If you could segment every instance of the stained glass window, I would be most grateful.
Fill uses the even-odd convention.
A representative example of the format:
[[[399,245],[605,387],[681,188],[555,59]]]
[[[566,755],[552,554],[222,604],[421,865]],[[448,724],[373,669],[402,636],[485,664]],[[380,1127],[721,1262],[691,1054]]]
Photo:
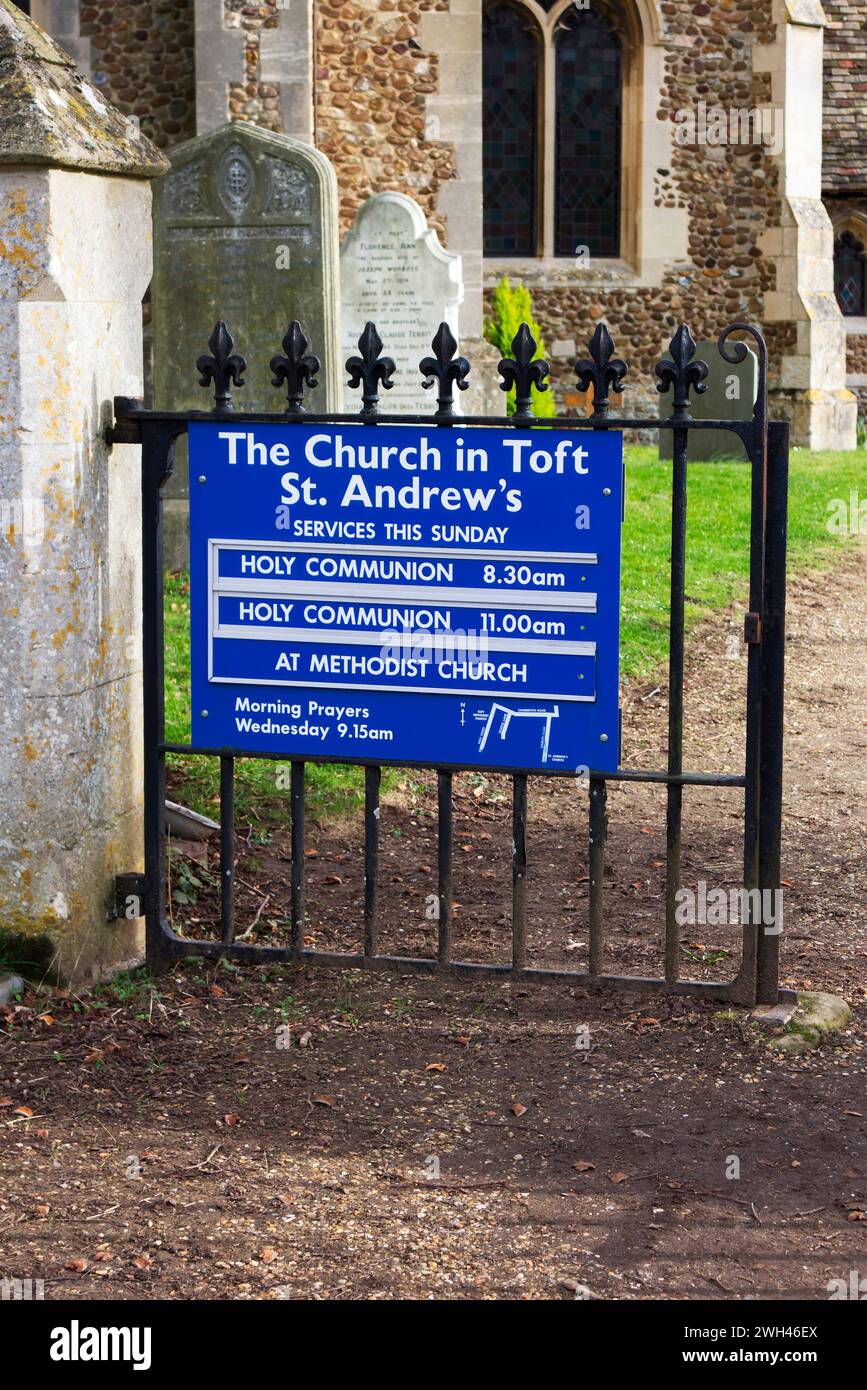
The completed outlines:
[[[864,244],[847,230],[835,243],[834,254],[835,293],[843,315],[867,317],[867,261]]]
[[[510,5],[501,4],[485,9],[483,24],[483,133],[484,252],[488,256],[534,256],[537,252],[537,155],[540,49],[532,20]]]
[[[591,257],[616,257],[620,249],[620,177],[622,58],[620,46],[606,18],[597,11],[573,9],[565,13],[556,38],[555,256],[575,256],[577,246],[587,245]]]

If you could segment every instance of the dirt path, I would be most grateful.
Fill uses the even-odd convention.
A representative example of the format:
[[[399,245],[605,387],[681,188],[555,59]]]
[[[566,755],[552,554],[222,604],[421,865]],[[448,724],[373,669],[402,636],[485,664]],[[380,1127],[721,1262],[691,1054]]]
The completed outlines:
[[[47,1297],[393,1298],[573,1298],[582,1285],[601,1298],[826,1298],[828,1280],[867,1273],[867,1049],[867,848],[864,834],[867,728],[867,564],[862,556],[842,571],[798,582],[790,605],[783,982],[843,993],[855,1008],[855,1024],[835,1046],[801,1059],[775,1060],[732,1013],[684,999],[596,998],[580,986],[541,989],[300,970],[174,972],[151,993],[51,1001],[48,1020],[34,997],[8,1016],[0,1047],[0,1123],[0,1275],[45,1279]],[[534,784],[530,822],[532,959],[580,969],[586,956],[586,803],[577,788]],[[612,789],[608,883],[609,967],[636,974],[659,971],[664,809],[658,789]],[[508,799],[498,778],[458,778],[456,895],[459,944],[472,959],[504,959],[508,941]],[[423,915],[436,864],[429,783],[409,777],[383,810],[383,948],[430,952],[434,930]],[[738,620],[732,613],[691,643],[687,683],[688,765],[739,768],[744,660],[727,655]],[[319,947],[358,945],[360,928],[359,827],[311,833],[309,934]],[[693,791],[686,800],[686,880],[737,881],[741,811],[738,795]],[[257,925],[257,940],[281,939],[288,849],[279,839],[248,851],[238,876],[276,899]],[[628,695],[624,763],[661,766],[665,693],[647,685]],[[722,928],[686,931],[684,968],[712,979],[734,974],[736,947]],[[261,898],[249,889],[249,921]],[[208,900],[195,911],[207,930]],[[575,1049],[583,1027],[591,1049]]]

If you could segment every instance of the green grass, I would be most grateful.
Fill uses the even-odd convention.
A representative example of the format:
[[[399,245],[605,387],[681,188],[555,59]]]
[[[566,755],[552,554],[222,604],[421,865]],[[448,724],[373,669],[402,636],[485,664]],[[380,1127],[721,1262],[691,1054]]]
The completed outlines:
[[[671,463],[659,461],[655,447],[626,449],[626,500],[623,536],[621,665],[625,677],[644,678],[667,659],[670,527]],[[686,629],[738,599],[746,600],[749,569],[750,474],[746,463],[690,463],[688,479]],[[857,541],[853,538],[840,538],[827,531],[828,505],[832,498],[848,498],[852,490],[864,492],[867,475],[867,453],[817,453],[793,449],[790,460],[788,558],[790,575],[806,568],[821,569],[838,561]]]
[[[626,504],[623,536],[621,665],[624,678],[645,679],[667,660],[671,463],[659,461],[655,446],[626,449]],[[746,601],[749,566],[749,469],[744,463],[689,464],[686,606],[687,629],[738,600]],[[790,460],[789,573],[831,566],[858,542],[853,538],[841,538],[827,532],[828,506],[833,498],[849,498],[851,491],[867,492],[867,453],[814,453],[794,449]],[[168,742],[189,741],[189,581],[185,574],[166,577],[166,725]],[[264,840],[268,835],[268,821],[286,811],[288,791],[277,788],[274,762],[247,758],[237,763],[236,797],[239,816],[251,819]],[[364,776],[359,769],[334,765],[308,766],[308,788],[314,815],[343,814],[362,802]],[[181,772],[184,802],[207,815],[218,805],[218,760],[172,755],[169,764]]]

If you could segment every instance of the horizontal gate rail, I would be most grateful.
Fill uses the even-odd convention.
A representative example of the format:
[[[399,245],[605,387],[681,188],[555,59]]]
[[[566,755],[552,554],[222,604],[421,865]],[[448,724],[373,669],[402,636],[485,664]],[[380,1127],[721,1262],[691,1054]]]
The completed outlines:
[[[759,329],[739,321],[719,335],[718,352],[729,365],[745,361],[748,346],[732,334],[751,337],[758,357],[759,383],[751,420],[693,420],[689,395],[706,390],[707,364],[696,357],[693,336],[681,325],[655,370],[658,391],[673,393],[669,419],[611,415],[609,393],[622,394],[627,371],[604,325],[598,325],[589,346],[590,356],[575,363],[578,386],[594,393],[588,417],[533,417],[531,386],[546,391],[547,363],[535,358],[536,344],[523,324],[499,367],[503,391],[516,387],[514,415],[462,416],[455,414],[453,392],[465,389],[470,368],[446,324],[440,325],[420,369],[426,386],[436,386],[436,409],[429,414],[381,412],[378,390],[389,390],[396,370],[372,324],[367,325],[347,366],[350,387],[363,391],[358,413],[310,412],[305,403],[320,368],[298,323],[293,323],[271,363],[274,385],[287,387],[287,407],[280,413],[234,412],[231,388],[242,387],[246,362],[237,354],[226,324],[218,324],[196,365],[202,386],[214,385],[214,410],[172,412],[144,409],[140,402],[116,396],[114,422],[106,431],[107,442],[142,444],[145,817],[145,901],[148,963],[154,971],[186,956],[257,963],[289,960],[311,964],[549,982],[591,983],[592,987],[692,994],[747,1004],[773,1002],[790,992],[779,989],[779,936],[751,918],[744,926],[740,968],[735,978],[724,983],[682,979],[676,903],[681,880],[683,788],[739,788],[744,794],[743,888],[779,889],[780,872],[788,425],[768,422],[767,349]],[[316,757],[315,762],[348,762],[364,768],[364,852],[363,939],[361,951],[318,951],[305,946],[305,759],[291,759],[290,946],[266,946],[235,939],[235,762],[238,757],[286,761],[286,756],[172,742],[165,738],[162,490],[172,472],[174,445],[193,422],[229,419],[234,425],[316,423],[452,427],[473,425],[526,429],[667,431],[673,433],[667,763],[663,770],[623,768],[603,773],[588,768],[589,958],[586,972],[542,968],[527,964],[527,812],[529,775],[576,778],[575,771],[500,768],[512,778],[512,963],[490,964],[453,959],[453,778],[463,767],[413,760]],[[724,430],[740,439],[747,452],[751,495],[749,609],[744,628],[748,654],[744,772],[738,773],[684,770],[684,630],[689,434],[706,429]],[[666,788],[666,878],[663,976],[647,978],[606,974],[604,874],[608,831],[607,785],[616,783],[658,784]],[[405,957],[379,952],[380,773],[383,766],[429,768],[437,772],[437,943],[434,957]],[[168,920],[165,832],[165,764],[169,753],[220,759],[220,939],[190,941],[173,932]]]

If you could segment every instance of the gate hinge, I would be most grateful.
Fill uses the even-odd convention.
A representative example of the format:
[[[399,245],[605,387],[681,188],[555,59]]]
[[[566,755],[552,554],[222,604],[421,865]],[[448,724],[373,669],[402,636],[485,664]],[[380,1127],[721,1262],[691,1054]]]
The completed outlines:
[[[145,875],[141,873],[126,873],[115,876],[115,905],[114,918],[119,919],[132,920],[146,915],[145,900]]]
[[[108,448],[112,448],[114,444],[129,443],[140,443],[142,438],[140,422],[134,417],[143,410],[144,404],[141,399],[117,396],[113,400],[113,422],[108,424],[103,432],[105,442]]]
[[[750,612],[745,615],[744,624],[744,643],[751,645],[756,645],[761,643],[761,615],[756,612]]]

